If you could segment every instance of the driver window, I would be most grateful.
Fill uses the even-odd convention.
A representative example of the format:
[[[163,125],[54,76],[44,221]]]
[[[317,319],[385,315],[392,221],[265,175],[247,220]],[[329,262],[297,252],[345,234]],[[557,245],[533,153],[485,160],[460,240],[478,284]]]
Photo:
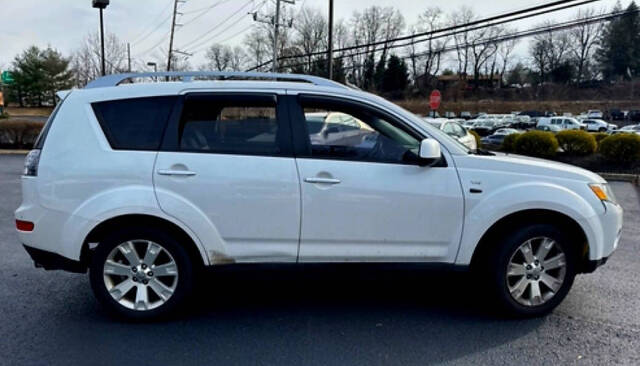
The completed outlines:
[[[302,105],[311,149],[311,157],[390,163],[403,163],[407,161],[407,154],[418,154],[420,141],[404,130],[396,126],[378,113],[364,109],[360,106],[356,107],[312,101],[302,101]]]

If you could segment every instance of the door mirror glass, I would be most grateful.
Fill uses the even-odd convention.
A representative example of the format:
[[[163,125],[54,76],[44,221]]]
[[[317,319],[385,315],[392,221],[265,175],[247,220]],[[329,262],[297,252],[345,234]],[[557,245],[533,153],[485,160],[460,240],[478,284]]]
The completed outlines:
[[[431,138],[421,140],[419,152],[419,155],[421,159],[438,161],[441,157],[441,147],[439,142]]]

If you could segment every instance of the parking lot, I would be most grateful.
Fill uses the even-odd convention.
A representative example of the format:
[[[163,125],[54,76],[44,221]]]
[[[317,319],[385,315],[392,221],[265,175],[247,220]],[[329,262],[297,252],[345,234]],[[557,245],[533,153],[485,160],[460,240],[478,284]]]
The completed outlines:
[[[625,225],[619,249],[606,265],[593,274],[579,276],[568,298],[549,317],[527,320],[505,319],[484,304],[482,296],[470,275],[463,273],[442,273],[417,269],[381,270],[359,267],[268,267],[266,272],[250,269],[208,273],[202,281],[208,296],[196,298],[185,313],[165,322],[134,324],[115,320],[104,313],[93,296],[86,276],[36,269],[21,246],[14,231],[13,211],[20,203],[19,177],[24,156],[0,155],[0,365],[50,364],[69,365],[102,364],[141,365],[214,364],[338,365],[524,364],[640,365],[640,189],[627,183],[611,183],[625,210]]]

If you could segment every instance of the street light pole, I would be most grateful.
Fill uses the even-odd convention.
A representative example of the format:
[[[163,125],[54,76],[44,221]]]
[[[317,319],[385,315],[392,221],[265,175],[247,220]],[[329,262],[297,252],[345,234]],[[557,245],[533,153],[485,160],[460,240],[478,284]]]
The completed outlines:
[[[98,8],[100,13],[100,23],[101,45],[101,75],[104,76],[106,75],[105,58],[104,29],[103,15],[103,11],[109,4],[111,0],[92,0],[92,4],[93,8]]]

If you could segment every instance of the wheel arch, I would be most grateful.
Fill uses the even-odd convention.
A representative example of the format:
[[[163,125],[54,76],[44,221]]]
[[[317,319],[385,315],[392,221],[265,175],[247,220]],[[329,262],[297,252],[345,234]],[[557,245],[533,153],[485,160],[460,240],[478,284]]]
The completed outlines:
[[[477,268],[486,258],[492,251],[496,242],[495,238],[519,227],[523,224],[550,224],[560,228],[564,231],[568,233],[576,252],[578,260],[578,272],[584,272],[589,259],[589,251],[590,249],[587,235],[579,223],[569,216],[558,211],[546,209],[528,209],[515,212],[507,215],[497,221],[484,233],[476,246],[472,256],[470,265],[471,269]]]
[[[194,264],[200,267],[206,266],[207,264],[202,250],[193,237],[177,224],[161,217],[145,214],[124,214],[107,219],[101,222],[93,228],[87,235],[83,243],[79,261],[84,265],[88,265],[91,259],[92,253],[96,246],[92,246],[93,243],[98,243],[106,237],[110,232],[126,226],[143,226],[147,227],[158,228],[171,234],[183,244]]]

